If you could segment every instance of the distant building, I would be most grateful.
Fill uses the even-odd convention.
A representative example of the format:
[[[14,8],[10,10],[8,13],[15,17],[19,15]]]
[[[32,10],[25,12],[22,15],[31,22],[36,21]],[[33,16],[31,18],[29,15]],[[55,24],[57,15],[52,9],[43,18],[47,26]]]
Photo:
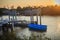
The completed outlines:
[[[24,14],[27,15],[37,15],[37,13],[40,13],[39,9],[28,9],[24,11]]]

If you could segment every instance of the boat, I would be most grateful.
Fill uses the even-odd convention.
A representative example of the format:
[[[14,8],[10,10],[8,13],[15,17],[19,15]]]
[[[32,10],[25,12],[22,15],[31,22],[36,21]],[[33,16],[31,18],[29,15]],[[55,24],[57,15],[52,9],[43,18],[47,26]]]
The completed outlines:
[[[29,29],[33,31],[35,31],[46,32],[47,30],[47,25],[43,25],[33,24],[28,24]]]

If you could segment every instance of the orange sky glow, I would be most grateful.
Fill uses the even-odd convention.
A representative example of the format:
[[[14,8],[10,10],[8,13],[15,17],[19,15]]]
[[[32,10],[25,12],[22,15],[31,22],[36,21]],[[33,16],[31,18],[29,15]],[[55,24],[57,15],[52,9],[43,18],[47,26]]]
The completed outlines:
[[[13,4],[15,8],[18,6],[24,7],[29,6],[33,6],[31,7],[36,6],[40,6],[40,5],[44,6],[51,5],[55,5],[55,0],[0,0],[0,7],[5,7],[3,6],[8,7],[6,6],[11,7]]]

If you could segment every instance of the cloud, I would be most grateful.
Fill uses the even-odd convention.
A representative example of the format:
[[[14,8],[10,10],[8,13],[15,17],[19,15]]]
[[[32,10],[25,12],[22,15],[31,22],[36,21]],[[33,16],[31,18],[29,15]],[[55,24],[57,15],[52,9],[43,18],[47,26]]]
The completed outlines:
[[[60,0],[55,0],[55,3],[59,5],[60,4]]]

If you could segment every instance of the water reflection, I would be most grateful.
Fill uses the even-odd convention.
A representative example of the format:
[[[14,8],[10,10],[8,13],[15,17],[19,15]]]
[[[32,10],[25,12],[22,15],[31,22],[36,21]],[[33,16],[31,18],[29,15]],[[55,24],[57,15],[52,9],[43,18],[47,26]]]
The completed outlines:
[[[48,28],[47,29],[46,36],[53,39],[53,40],[57,39],[56,40],[60,39],[59,36],[60,38],[60,16],[42,16],[42,24],[48,25],[47,26]],[[23,32],[23,35],[27,35],[27,36],[31,34],[29,30],[27,29],[29,28],[23,29],[20,28],[18,29],[19,28],[15,29],[19,31],[16,31],[18,36],[19,35],[21,35]],[[25,20],[30,21],[30,16],[17,16],[17,20]],[[3,16],[3,20],[6,19],[8,19],[8,16]],[[37,19],[36,20],[36,16],[34,16],[34,21],[36,21]],[[38,24],[41,24],[39,23],[40,22],[39,20],[38,18]],[[12,18],[12,17],[11,16],[11,18]],[[21,33],[21,34],[20,34],[20,33]]]

